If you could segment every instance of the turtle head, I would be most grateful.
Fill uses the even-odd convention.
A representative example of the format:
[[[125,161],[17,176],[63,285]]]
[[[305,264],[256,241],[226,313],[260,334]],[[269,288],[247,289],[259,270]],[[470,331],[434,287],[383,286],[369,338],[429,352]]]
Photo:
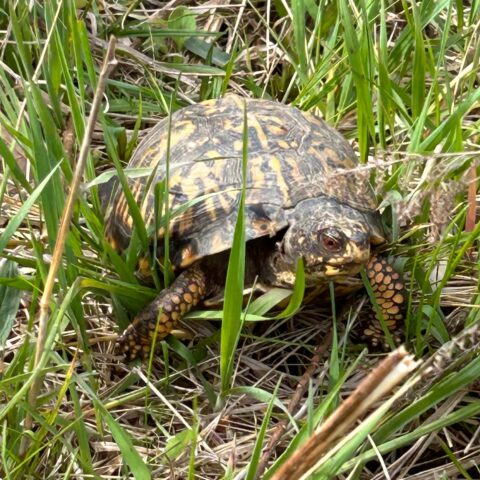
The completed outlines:
[[[368,261],[371,255],[370,250],[371,244],[381,243],[383,239],[372,214],[363,212],[330,198],[316,198],[305,200],[299,203],[293,211],[289,220],[289,227],[279,245],[279,254],[277,258],[277,270],[286,270],[290,267],[293,272],[298,258],[303,257],[306,278],[308,283],[313,283],[357,274]]]

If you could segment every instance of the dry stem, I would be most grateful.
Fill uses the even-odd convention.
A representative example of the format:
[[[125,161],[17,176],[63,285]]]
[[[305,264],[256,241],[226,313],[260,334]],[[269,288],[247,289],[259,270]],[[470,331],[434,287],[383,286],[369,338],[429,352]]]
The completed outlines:
[[[34,379],[28,395],[28,404],[34,410],[42,381],[42,376],[37,368],[44,352],[47,333],[49,314],[49,306],[57,274],[62,258],[71,218],[78,191],[81,184],[89,150],[92,135],[105,90],[106,82],[116,62],[114,55],[116,39],[111,37],[101,70],[86,129],[70,190],[61,220],[58,237],[54,250],[51,263],[40,304],[38,324],[39,328],[35,354],[33,374]],[[26,415],[24,427],[25,431],[31,430],[33,423],[32,415]],[[28,436],[23,436],[20,454],[24,455],[28,446]]]
[[[288,413],[293,414],[304,394],[310,380],[318,366],[319,363],[331,341],[331,332],[328,332],[327,334],[317,346],[313,355],[309,366],[301,378],[293,395],[288,405]],[[256,473],[256,478],[260,478],[265,469],[272,452],[278,444],[279,441],[288,424],[288,417],[278,424],[269,440],[268,444],[263,453],[258,465]]]
[[[406,368],[398,368],[405,360],[409,360],[409,356],[406,350],[401,347],[382,360],[379,364],[358,386],[355,390],[309,439],[285,462],[273,476],[271,480],[290,480],[296,478],[300,478],[312,468],[338,438],[351,428],[355,421],[363,415],[371,405],[400,382],[412,369],[407,364]]]

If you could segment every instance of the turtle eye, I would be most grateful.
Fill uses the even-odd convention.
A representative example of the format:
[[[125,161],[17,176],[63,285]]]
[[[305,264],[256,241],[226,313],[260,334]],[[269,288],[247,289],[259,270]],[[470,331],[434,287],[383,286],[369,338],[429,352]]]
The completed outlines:
[[[338,232],[330,229],[319,232],[319,239],[325,249],[329,252],[336,253],[342,250],[344,246],[344,240],[342,235]]]

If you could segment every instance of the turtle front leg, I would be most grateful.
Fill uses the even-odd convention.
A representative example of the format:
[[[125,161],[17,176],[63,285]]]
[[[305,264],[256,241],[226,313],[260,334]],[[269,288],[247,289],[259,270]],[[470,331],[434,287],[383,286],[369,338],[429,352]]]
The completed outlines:
[[[393,266],[385,258],[381,257],[373,256],[367,266],[366,271],[377,303],[382,313],[383,319],[391,334],[396,343],[400,343],[403,336],[403,328],[402,321],[404,317],[405,298],[404,285],[399,273],[395,271]],[[373,312],[369,321],[362,332],[362,338],[366,340],[375,347],[386,344],[383,330],[376,312]]]
[[[173,330],[180,319],[203,299],[206,293],[206,276],[200,265],[196,264],[179,275],[169,288],[163,290],[154,300],[138,313],[134,320],[125,330],[118,340],[119,347],[129,361],[139,358],[145,358],[152,348],[154,339],[158,341],[164,338]]]

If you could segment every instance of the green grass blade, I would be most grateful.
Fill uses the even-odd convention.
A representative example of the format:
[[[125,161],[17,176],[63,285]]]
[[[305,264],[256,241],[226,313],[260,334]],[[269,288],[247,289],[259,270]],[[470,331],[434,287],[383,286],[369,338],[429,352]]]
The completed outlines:
[[[9,335],[16,317],[20,301],[22,295],[22,291],[5,285],[0,284],[0,347],[4,347],[6,341]],[[18,270],[16,264],[9,260],[0,262],[0,278],[15,278],[18,274]]]
[[[374,435],[374,439],[377,444],[383,443],[394,431],[398,431],[406,424],[417,417],[423,412],[437,404],[454,393],[467,386],[480,377],[480,357],[477,357],[464,368],[433,386],[426,395],[419,399],[414,401],[402,411],[398,413],[386,422]]]
[[[307,36],[305,19],[306,11],[304,3],[304,0],[292,0],[293,30],[296,50],[298,61],[298,67],[296,71],[304,83],[308,76],[308,68],[306,46],[306,40]]]
[[[307,440],[311,433],[310,428],[310,424],[311,423],[315,426],[326,416],[339,395],[341,387],[347,379],[354,371],[358,366],[364,355],[360,354],[355,360],[340,377],[337,382],[328,392],[314,412],[310,423],[304,424],[286,449],[266,472],[263,478],[266,480],[270,479],[280,467],[293,453],[299,446]]]
[[[16,215],[11,219],[0,237],[0,254],[5,248],[9,240],[19,227],[22,222],[26,217],[33,206],[46,187],[53,176],[57,171],[60,164],[57,164],[36,188],[20,208]]]
[[[423,29],[421,23],[419,8],[416,3],[412,3],[412,8],[414,24],[413,26],[415,47],[414,48],[413,70],[412,81],[412,111],[414,120],[419,115],[423,108],[425,97],[425,66],[427,62],[423,37]]]
[[[129,435],[103,406],[100,402],[96,402],[102,417],[107,424],[109,428],[113,438],[118,446],[122,455],[122,459],[128,466],[135,479],[140,480],[148,480],[152,478],[150,471],[140,455],[135,448]]]
[[[257,437],[253,449],[250,462],[245,476],[246,480],[255,480],[258,464],[263,447],[265,437],[266,433],[270,420],[277,393],[279,388],[280,382],[278,382],[276,387],[272,395],[263,419],[259,432],[257,433]]]
[[[225,298],[221,333],[220,356],[220,371],[222,392],[226,391],[230,386],[233,369],[236,347],[239,339],[242,326],[242,313],[246,248],[245,243],[245,219],[244,215],[248,160],[248,134],[247,109],[245,103],[244,108],[242,176],[242,189],[239,202],[237,218],[228,266],[225,288]]]

